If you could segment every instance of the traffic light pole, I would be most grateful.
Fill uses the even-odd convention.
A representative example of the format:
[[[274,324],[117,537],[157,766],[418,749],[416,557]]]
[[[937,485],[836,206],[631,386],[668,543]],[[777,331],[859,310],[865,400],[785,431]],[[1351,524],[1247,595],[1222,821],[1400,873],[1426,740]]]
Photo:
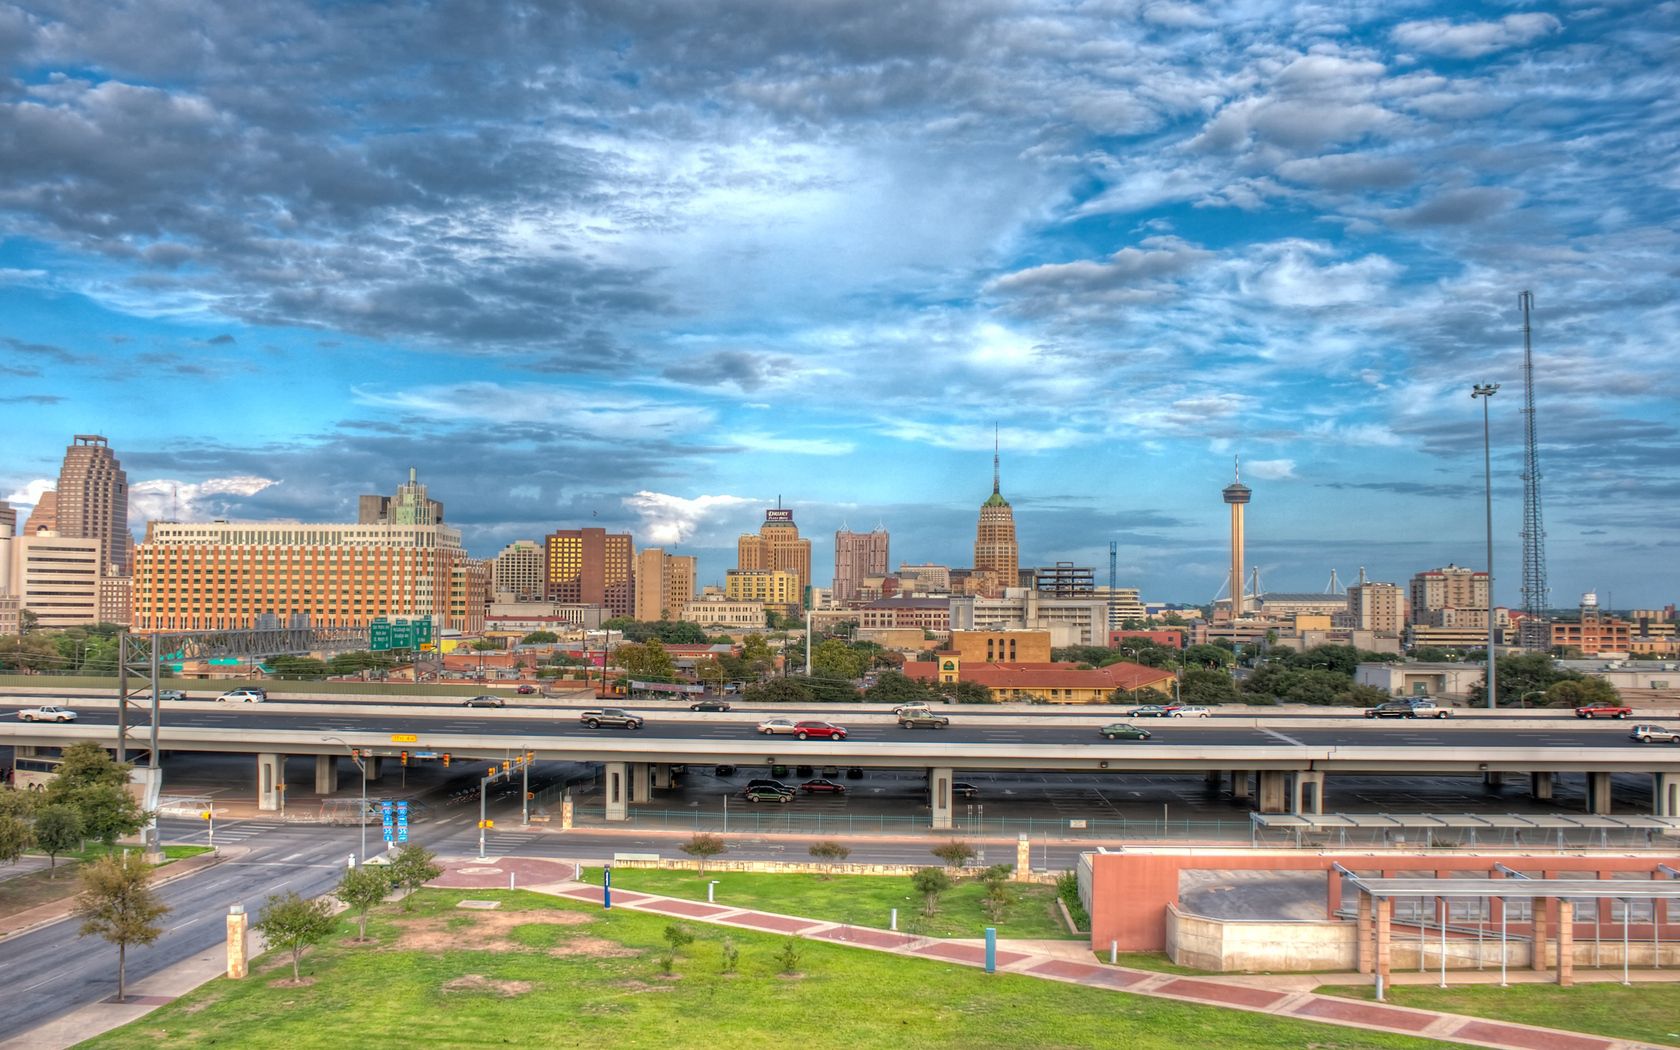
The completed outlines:
[[[529,784],[529,762],[521,762],[522,780],[521,792],[522,798],[522,816],[521,827],[529,827],[529,803],[530,799]]]

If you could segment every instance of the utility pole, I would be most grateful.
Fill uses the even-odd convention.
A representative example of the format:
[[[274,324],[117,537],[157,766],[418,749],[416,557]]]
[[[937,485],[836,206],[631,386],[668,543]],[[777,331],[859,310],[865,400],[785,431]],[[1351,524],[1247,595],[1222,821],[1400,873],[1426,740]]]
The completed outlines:
[[[1494,598],[1493,541],[1491,502],[1491,472],[1489,410],[1489,400],[1499,389],[1499,384],[1478,384],[1473,387],[1472,398],[1481,400],[1484,411],[1484,466],[1487,564],[1487,649],[1485,687],[1486,691],[1486,706],[1490,709],[1497,707]]]

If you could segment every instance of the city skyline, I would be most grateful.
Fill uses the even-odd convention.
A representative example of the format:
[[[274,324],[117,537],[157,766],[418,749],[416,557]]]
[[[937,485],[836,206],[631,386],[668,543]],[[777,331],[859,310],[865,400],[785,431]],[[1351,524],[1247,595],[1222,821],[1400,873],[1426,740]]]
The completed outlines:
[[[1024,566],[1070,561],[1106,572],[1108,542],[1119,543],[1121,582],[1156,600],[1208,602],[1228,575],[1230,456],[1252,488],[1245,556],[1271,590],[1321,590],[1331,572],[1394,582],[1447,563],[1483,567],[1478,383],[1504,384],[1492,403],[1496,602],[1519,605],[1523,437],[1519,292],[1531,289],[1552,607],[1571,607],[1589,589],[1622,608],[1666,605],[1680,590],[1673,502],[1680,495],[1673,169],[1674,9],[1430,5],[1326,11],[1297,5],[1140,3],[1101,15],[1061,5],[925,5],[861,17],[722,4],[703,27],[622,7],[457,24],[426,8],[352,11],[276,2],[213,17],[141,2],[116,12],[0,10],[0,156],[9,170],[0,253],[0,492],[27,515],[74,434],[105,434],[129,475],[130,518],[356,521],[358,494],[389,491],[416,466],[477,558],[560,529],[601,528],[699,560],[702,581],[720,582],[740,536],[781,496],[796,513],[824,583],[837,528],[881,521],[899,561],[967,565],[996,421]],[[457,77],[461,55],[495,55]]]

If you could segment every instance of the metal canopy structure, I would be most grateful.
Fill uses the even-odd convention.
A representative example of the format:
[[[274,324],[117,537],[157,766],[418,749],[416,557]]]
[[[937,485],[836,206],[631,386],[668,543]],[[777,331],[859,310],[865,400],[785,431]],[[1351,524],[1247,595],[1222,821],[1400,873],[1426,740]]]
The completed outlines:
[[[1613,832],[1621,833],[1616,837],[1651,840],[1658,836],[1680,838],[1680,817],[1547,814],[1267,814],[1251,813],[1256,845],[1263,830],[1292,833],[1297,845],[1303,845],[1305,835],[1334,833],[1342,846],[1348,844],[1348,833],[1382,833],[1385,840],[1390,832],[1422,832],[1425,846],[1434,846],[1436,832],[1450,832],[1462,835],[1467,845],[1479,845],[1479,837],[1520,837],[1522,832],[1541,832],[1563,846],[1569,832],[1595,833],[1601,844],[1607,844]],[[1663,848],[1680,848],[1680,842],[1670,842]]]
[[[1667,899],[1680,901],[1680,879],[1612,879],[1590,878],[1552,879],[1517,878],[1448,878],[1414,877],[1377,878],[1358,877],[1349,879],[1368,894],[1380,898],[1417,897],[1494,897],[1510,899],[1566,898],[1571,899],[1601,898],[1631,900]]]

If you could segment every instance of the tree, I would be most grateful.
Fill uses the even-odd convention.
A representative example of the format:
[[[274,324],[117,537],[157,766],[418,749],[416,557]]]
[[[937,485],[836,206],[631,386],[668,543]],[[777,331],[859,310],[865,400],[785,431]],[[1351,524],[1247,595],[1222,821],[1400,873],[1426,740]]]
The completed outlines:
[[[879,703],[901,704],[919,701],[926,702],[933,700],[933,691],[924,683],[897,671],[885,671],[878,676],[875,682],[863,691],[863,698],[868,701]]]
[[[118,837],[136,832],[146,823],[148,816],[127,789],[131,765],[116,763],[105,749],[96,743],[83,741],[64,748],[57,776],[46,788],[45,802],[51,805],[61,804],[73,806],[80,815],[85,836],[113,845]]]
[[[727,844],[721,836],[715,834],[698,832],[679,846],[683,852],[697,859],[697,873],[704,876],[706,860],[727,852]]]
[[[559,638],[555,632],[544,630],[536,630],[525,635],[521,640],[521,644],[550,644],[558,642]]]
[[[471,643],[470,648],[476,652],[484,652],[497,651],[501,649],[500,643],[490,639],[478,639]]]
[[[953,840],[929,850],[933,855],[945,862],[947,866],[954,868],[961,868],[978,855],[977,851],[971,843],[961,840]]]
[[[774,657],[767,640],[761,634],[749,634],[743,639],[740,657],[750,665],[757,664],[763,664],[762,669],[759,673],[767,671],[774,661]]]
[[[22,637],[0,637],[0,670],[15,670],[31,673],[63,667],[63,658],[49,638],[25,633]]]
[[[383,901],[390,888],[390,880],[386,873],[375,867],[363,865],[346,870],[336,890],[336,894],[357,917],[359,925],[358,940],[366,941],[366,924],[369,911]]]
[[[34,835],[30,823],[15,815],[5,814],[0,816],[0,863],[11,864],[16,862],[26,850],[34,844]]]
[[[715,691],[726,681],[727,676],[721,664],[715,658],[697,662],[695,669],[697,679],[709,690]]]
[[[812,669],[814,675],[832,679],[853,680],[861,676],[869,661],[869,656],[856,650],[842,639],[830,638],[815,646],[812,655]]]
[[[775,678],[764,682],[751,684],[743,690],[742,698],[745,703],[811,703],[814,698],[807,680],[800,678]]]
[[[617,666],[623,667],[630,676],[638,680],[667,681],[674,679],[676,670],[674,662],[658,640],[650,640],[644,643],[629,643],[618,646],[612,654],[612,662]]]
[[[938,693],[948,701],[963,704],[987,704],[993,701],[991,690],[980,683],[969,681],[959,681],[954,683],[944,683],[935,687]]]
[[[1229,673],[1200,667],[1190,667],[1183,673],[1179,687],[1179,697],[1182,702],[1203,705],[1213,705],[1236,701],[1238,697],[1236,687]]]
[[[269,946],[289,952],[291,956],[294,981],[301,981],[300,962],[302,953],[309,947],[320,942],[331,934],[336,924],[330,904],[324,897],[306,901],[293,890],[283,895],[272,895],[267,898],[253,928],[261,932]]]
[[[856,702],[860,693],[850,680],[807,676],[795,676],[785,680],[796,681],[803,685],[813,702],[832,703]]]
[[[1558,681],[1550,686],[1540,699],[1548,707],[1570,708],[1598,704],[1620,705],[1621,699],[1615,688],[1603,679],[1591,677]]]
[[[38,847],[49,856],[50,872],[56,872],[56,856],[77,849],[85,836],[85,829],[81,814],[74,806],[62,803],[44,805],[36,814],[33,832]],[[56,877],[50,873],[49,878]]]
[[[282,679],[323,679],[329,674],[329,665],[321,660],[303,656],[283,655],[269,658],[267,665],[270,672],[274,677]]]
[[[939,896],[951,888],[951,881],[942,868],[929,867],[918,870],[912,877],[913,886],[923,897],[924,915],[931,917],[937,913]]]
[[[119,854],[113,853],[81,868],[81,889],[76,901],[74,913],[82,919],[79,936],[98,935],[119,948],[116,1001],[124,1001],[126,987],[126,952],[128,945],[149,945],[161,935],[163,928],[158,921],[171,910],[161,902],[149,885],[152,869],[138,852],[126,850]]]
[[[803,949],[802,945],[797,937],[789,936],[784,941],[776,954],[776,958],[782,973],[787,974],[792,974],[797,972]]]
[[[831,878],[834,865],[847,859],[852,851],[846,846],[838,841],[828,840],[815,843],[808,848],[810,856],[826,865],[825,879]]]
[[[1187,647],[1181,656],[1186,667],[1193,666],[1208,668],[1219,668],[1228,667],[1232,661],[1233,655],[1230,651],[1211,644],[1201,643]]]
[[[412,894],[427,882],[439,876],[443,870],[435,862],[435,854],[416,843],[410,843],[401,847],[394,856],[388,870],[391,879],[409,892],[403,902],[404,910],[410,910]]]

